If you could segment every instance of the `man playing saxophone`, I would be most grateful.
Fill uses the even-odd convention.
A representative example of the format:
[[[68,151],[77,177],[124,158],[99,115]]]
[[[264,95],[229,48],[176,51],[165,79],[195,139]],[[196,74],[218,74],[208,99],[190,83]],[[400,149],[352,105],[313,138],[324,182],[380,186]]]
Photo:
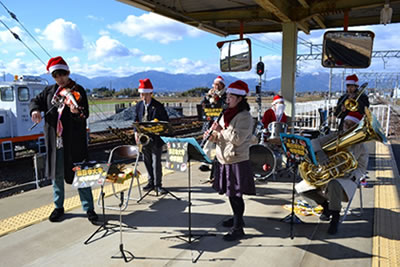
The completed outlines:
[[[332,179],[326,184],[318,187],[309,184],[304,180],[295,186],[297,191],[306,198],[314,200],[315,202],[323,207],[323,212],[320,217],[320,220],[328,221],[330,220],[328,231],[329,234],[337,234],[338,228],[342,201],[348,202],[354,195],[359,181],[366,173],[368,162],[368,153],[364,144],[362,142],[349,147],[349,152],[352,153],[358,164],[356,169],[348,173],[343,176]],[[345,132],[359,124],[363,116],[360,112],[349,112],[344,119],[343,128]],[[318,139],[313,140],[312,144],[320,164],[324,165],[330,160],[320,148],[326,139],[327,138],[323,137]]]
[[[164,143],[158,135],[150,135],[147,145],[143,146],[142,150],[145,166],[148,173],[148,184],[142,188],[147,191],[155,189],[159,194],[166,194],[167,192],[162,186],[162,166],[161,161],[162,151],[162,147]],[[161,103],[152,97],[153,91],[153,86],[150,79],[139,80],[140,83],[138,89],[141,100],[135,107],[135,121],[138,122],[154,121],[156,119],[159,121],[169,121],[168,115],[162,103]],[[136,143],[140,143],[138,132],[135,132]]]

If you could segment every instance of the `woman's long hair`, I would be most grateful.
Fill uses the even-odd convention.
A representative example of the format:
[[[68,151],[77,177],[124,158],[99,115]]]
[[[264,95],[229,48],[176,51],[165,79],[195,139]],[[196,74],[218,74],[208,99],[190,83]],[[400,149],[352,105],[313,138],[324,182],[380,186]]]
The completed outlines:
[[[244,110],[250,111],[250,107],[247,101],[247,98],[244,96],[239,95],[235,95],[235,96],[240,97],[242,97],[242,100],[237,104],[238,112],[238,113],[243,111]]]

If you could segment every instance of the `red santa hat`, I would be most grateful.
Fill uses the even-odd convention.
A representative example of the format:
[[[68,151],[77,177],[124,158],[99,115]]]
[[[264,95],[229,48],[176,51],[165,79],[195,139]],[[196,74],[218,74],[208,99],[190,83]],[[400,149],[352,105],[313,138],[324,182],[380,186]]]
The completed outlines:
[[[363,116],[361,113],[357,112],[350,111],[344,119],[345,120],[350,120],[356,123],[357,125],[360,122]]]
[[[284,101],[283,97],[279,95],[275,95],[273,99],[272,105],[279,103],[284,103]]]
[[[141,93],[152,93],[153,91],[153,87],[151,82],[150,79],[147,78],[143,80],[139,80],[140,83],[138,88],[138,92]]]
[[[52,58],[49,60],[46,68],[49,73],[53,73],[56,70],[64,70],[69,72],[69,68],[67,64],[64,59],[60,56],[57,56],[57,57]]]
[[[354,74],[352,75],[350,75],[346,77],[346,85],[358,85],[358,81],[359,81],[358,77]]]
[[[219,82],[224,83],[224,80],[222,76],[219,76],[214,80],[214,84],[215,83]]]
[[[244,82],[240,80],[238,80],[232,83],[228,86],[227,93],[243,96],[245,96],[249,93],[249,89],[247,84]]]

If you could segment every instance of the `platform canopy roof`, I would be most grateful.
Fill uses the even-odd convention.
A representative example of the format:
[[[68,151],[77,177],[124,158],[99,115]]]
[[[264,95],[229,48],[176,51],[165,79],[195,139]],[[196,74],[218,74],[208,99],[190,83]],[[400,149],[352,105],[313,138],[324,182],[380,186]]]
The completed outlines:
[[[386,1],[393,10],[392,23],[400,22],[400,1],[376,0],[117,0],[144,10],[153,12],[201,29],[221,36],[225,36],[240,33],[240,22],[243,22],[243,33],[255,33],[278,32],[282,32],[282,24],[292,22],[296,22],[299,29],[307,33],[315,29],[322,29],[339,27],[343,27],[345,11],[348,11],[349,16],[348,26],[372,25],[380,23],[380,13]]]

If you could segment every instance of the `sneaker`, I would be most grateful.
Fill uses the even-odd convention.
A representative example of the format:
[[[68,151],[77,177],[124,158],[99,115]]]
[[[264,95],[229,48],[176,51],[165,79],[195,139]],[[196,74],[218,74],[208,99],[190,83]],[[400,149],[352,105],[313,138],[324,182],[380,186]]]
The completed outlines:
[[[229,218],[229,219],[223,221],[222,224],[223,227],[233,227],[234,223],[234,219],[233,218]],[[243,221],[243,226],[244,228],[245,224]]]
[[[233,241],[238,240],[244,237],[245,234],[244,233],[243,228],[239,228],[241,229],[231,229],[231,231],[225,235],[223,236],[223,240],[228,241]]]
[[[211,170],[208,165],[201,165],[199,168],[200,171],[205,172],[210,171]]]
[[[156,192],[161,195],[166,194],[167,194],[167,192],[164,188],[160,187],[156,187]]]
[[[58,222],[62,221],[62,218],[64,214],[64,208],[56,208],[56,210],[55,208],[49,217],[49,220],[52,222]]]
[[[88,210],[87,213],[88,220],[93,223],[98,221],[98,215],[96,214],[94,210]]]
[[[154,185],[150,183],[147,184],[147,185],[143,187],[143,190],[148,191],[153,190],[154,189]]]

